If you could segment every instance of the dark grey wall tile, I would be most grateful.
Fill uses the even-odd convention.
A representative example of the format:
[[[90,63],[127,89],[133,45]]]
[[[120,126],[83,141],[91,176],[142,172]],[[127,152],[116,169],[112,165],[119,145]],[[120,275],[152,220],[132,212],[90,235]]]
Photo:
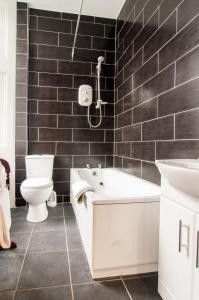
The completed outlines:
[[[125,99],[123,101],[124,105],[123,103],[124,107],[124,110],[126,110],[134,107],[135,106],[139,105],[141,103],[142,99],[142,88],[139,88],[137,89],[130,94],[123,98]]]
[[[161,2],[161,0],[149,0],[146,4],[144,8],[144,25],[152,15],[154,12],[158,7]]]
[[[66,60],[71,59],[71,48],[63,47],[54,46],[38,45],[38,58],[44,58],[55,59]]]
[[[57,127],[57,116],[55,115],[33,114],[29,114],[29,115],[28,119],[29,127]]]
[[[125,95],[130,94],[128,93],[132,91],[132,79],[131,77],[125,81],[118,89],[118,95],[119,99],[123,98]]]
[[[175,135],[176,139],[199,139],[199,109],[195,110],[189,111],[183,113],[177,114],[175,117]]]
[[[30,15],[40,16],[52,18],[59,18],[57,19],[61,18],[61,13],[59,12],[44,10],[30,8]]]
[[[112,155],[113,153],[113,143],[91,143],[90,146],[90,154],[93,155],[104,155],[105,152],[106,154],[107,155]]]
[[[32,29],[36,29],[37,31],[38,25],[38,17],[37,16],[33,16],[29,15],[29,29],[31,30]]]
[[[136,70],[140,67],[141,67],[142,63],[142,50],[138,52],[130,61],[125,67],[124,70],[124,80],[125,80],[130,76],[135,73]]]
[[[30,58],[29,61],[29,70],[32,71],[42,72],[55,73],[57,72],[57,61],[55,60],[46,59],[42,59]]]
[[[188,140],[189,141],[184,140],[186,141],[167,141],[157,142],[156,151],[156,159],[193,159],[191,158],[196,159],[198,158],[199,140],[194,141]]]
[[[86,75],[91,75],[91,64],[87,63],[80,62],[62,61],[60,60],[58,63],[58,73],[69,74]]]
[[[142,178],[146,180],[150,181],[158,185],[160,185],[160,183],[161,177],[159,172],[155,164],[154,163],[144,162],[143,160],[142,165]]]
[[[91,43],[92,37],[90,36],[82,36],[78,34],[77,36],[76,45],[77,48],[82,48],[91,49]],[[59,46],[61,46],[72,47],[73,45],[74,38],[74,34],[69,34],[59,33]]]
[[[39,128],[28,128],[28,141],[38,141],[39,139]]]
[[[29,154],[55,154],[55,142],[29,142],[28,145],[28,150]]]
[[[39,17],[38,20],[38,30],[40,30],[56,32],[71,33],[71,21],[65,20],[55,19],[51,18]]]
[[[199,16],[198,16],[187,26],[181,31],[166,45],[163,48],[160,52],[160,69],[164,68],[183,55],[189,51],[199,43],[199,37],[198,33],[199,29]]]
[[[157,30],[158,26],[158,13],[157,10],[154,14],[145,25],[138,35],[135,39],[134,44],[134,51],[137,52],[147,41],[153,33]]]
[[[65,143],[58,142],[57,145],[57,155],[89,155],[89,144],[87,143],[73,143],[69,142]]]
[[[158,119],[157,119],[143,123],[142,130],[142,136],[143,140],[147,141],[148,140],[169,140],[174,139],[174,117],[172,116],[167,117]]]
[[[127,143],[117,143],[116,145],[117,151],[117,155],[119,156],[130,157],[131,151],[131,144],[126,142]]]
[[[96,63],[99,56],[105,56],[105,52],[102,50],[85,49],[80,49],[76,48],[75,51],[74,55],[74,59],[77,61],[90,62]]]
[[[170,89],[174,86],[174,66],[172,65],[160,73],[159,73],[154,77],[146,83],[143,86],[143,98],[141,98],[145,101],[149,99],[153,98],[159,94],[160,94]]]
[[[70,102],[66,102],[48,101],[39,101],[38,104],[38,113],[45,114],[62,114],[71,115],[72,113],[72,103]]]
[[[39,84],[40,86],[61,87],[72,87],[72,81],[73,79],[71,75],[56,74],[44,73],[40,73],[39,76]]]
[[[70,129],[54,129],[46,128],[39,128],[39,141],[54,141],[56,137],[56,141],[72,141],[72,130]]]
[[[199,89],[199,79],[194,79],[196,80],[191,81],[180,86],[160,96],[158,102],[158,112],[159,116],[175,113],[194,108],[197,108],[199,105],[198,97]]]
[[[193,18],[199,13],[199,2],[194,0],[184,0],[180,5],[178,8],[178,30],[179,30],[183,27]]]
[[[145,121],[156,118],[157,116],[157,100],[156,98],[141,104],[133,109],[133,123],[137,123]]]
[[[104,37],[104,25],[100,24],[92,24],[92,27],[90,23],[80,22],[78,32],[78,34],[82,35],[86,35],[95,36]],[[73,22],[73,26],[72,31],[74,34],[76,26],[76,22]]]
[[[74,141],[89,142],[103,142],[104,140],[104,132],[103,130],[83,129],[73,129],[73,139]]]
[[[78,89],[64,88],[58,88],[58,100],[63,101],[77,101],[78,97]]]
[[[176,12],[174,12],[165,22],[152,37],[146,44],[144,47],[144,58],[145,62],[147,60],[153,55],[164,45],[175,35],[176,31]]]
[[[25,54],[27,53],[28,45],[26,38],[25,40],[21,40],[17,39],[16,44],[16,53],[18,54],[22,53],[20,54]]]
[[[148,80],[155,75],[158,71],[158,55],[156,55],[152,58],[146,63],[134,74],[133,81],[134,88],[136,88]]]
[[[199,47],[187,54],[178,61],[177,60],[176,67],[176,83],[177,85],[187,81],[191,79],[192,78],[199,76]]]
[[[141,177],[141,161],[127,158],[123,158],[123,170],[129,173],[130,174],[135,175],[133,176]]]
[[[28,91],[29,95],[28,94],[29,99],[47,100],[57,100],[57,88],[49,87],[42,87],[29,85]]]
[[[58,127],[61,128],[89,128],[89,125],[87,121],[87,117],[83,116],[75,116],[59,115],[58,118]]]
[[[131,157],[135,159],[151,161],[154,161],[155,159],[155,142],[133,142],[132,144],[132,148]]]
[[[176,7],[184,0],[165,0],[161,3],[160,8],[160,23],[164,22],[172,12],[172,11],[176,9]]]
[[[39,44],[54,45],[58,45],[58,33],[42,31],[30,30],[29,33],[29,41],[30,43]]]
[[[135,5],[135,18],[138,16],[143,9],[147,3],[147,0],[139,0],[141,1],[137,1]]]
[[[130,111],[127,111],[123,113],[121,113],[118,117],[118,126],[121,127],[127,126],[132,124],[133,119],[132,116],[132,110],[128,110]]]
[[[122,157],[115,156],[114,167],[117,168],[122,168]]]
[[[123,140],[126,141],[140,141],[141,139],[141,124],[136,124],[138,125],[134,125],[126,127],[123,130]]]
[[[67,155],[57,156],[56,154],[54,161],[54,168],[60,168],[58,169],[65,168],[63,169],[67,168],[71,168],[72,166],[72,156],[65,156]]]
[[[105,157],[103,156],[74,156],[74,167],[77,168],[83,168],[87,165],[85,164],[89,164],[93,167],[96,167],[98,163],[99,164],[102,164],[100,165],[105,166]]]

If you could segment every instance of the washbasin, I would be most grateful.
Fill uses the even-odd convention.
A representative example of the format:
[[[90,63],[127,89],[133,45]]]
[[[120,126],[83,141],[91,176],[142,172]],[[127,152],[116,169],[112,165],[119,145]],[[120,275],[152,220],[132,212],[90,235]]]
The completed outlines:
[[[170,185],[171,185],[182,192],[187,194],[192,197],[197,198],[199,202],[199,159],[173,159],[171,160],[156,160],[156,165],[158,168],[163,178],[168,181]]]

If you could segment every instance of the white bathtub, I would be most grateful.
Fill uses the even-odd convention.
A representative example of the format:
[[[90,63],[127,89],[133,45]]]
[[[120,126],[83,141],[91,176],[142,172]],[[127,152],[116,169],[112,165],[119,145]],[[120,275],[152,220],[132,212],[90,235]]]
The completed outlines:
[[[99,278],[142,273],[157,271],[158,255],[159,208],[160,187],[144,180],[115,169],[71,169],[71,185],[81,178],[85,179],[94,187],[95,192],[86,192],[86,201],[81,204],[76,202],[71,190],[71,201],[77,220],[88,261],[93,278]],[[98,175],[93,175],[94,171]]]

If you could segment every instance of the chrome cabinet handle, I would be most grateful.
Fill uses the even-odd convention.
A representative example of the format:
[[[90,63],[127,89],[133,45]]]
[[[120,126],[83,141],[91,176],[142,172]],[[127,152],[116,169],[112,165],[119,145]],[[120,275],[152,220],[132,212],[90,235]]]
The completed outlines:
[[[197,244],[196,257],[196,268],[199,268],[199,230],[197,233]]]
[[[179,224],[179,252],[181,252],[182,248],[182,242],[181,244],[182,236],[182,222],[180,219]]]
[[[182,220],[180,220],[179,223],[179,252],[181,252],[183,247],[184,248],[185,248],[187,252],[187,256],[189,256],[189,247],[190,233],[190,229],[188,225],[182,223]],[[182,228],[186,228],[187,230],[187,244],[182,244]]]

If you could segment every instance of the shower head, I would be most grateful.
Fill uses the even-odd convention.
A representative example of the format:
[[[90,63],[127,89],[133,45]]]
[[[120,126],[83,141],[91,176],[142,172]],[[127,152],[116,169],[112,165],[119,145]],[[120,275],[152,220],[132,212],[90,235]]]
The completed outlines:
[[[99,73],[100,71],[101,73],[101,65],[103,61],[104,63],[104,57],[103,56],[99,56],[98,59],[98,63],[96,67]]]
[[[104,62],[104,57],[103,56],[99,56],[98,59],[98,63],[100,63]]]

